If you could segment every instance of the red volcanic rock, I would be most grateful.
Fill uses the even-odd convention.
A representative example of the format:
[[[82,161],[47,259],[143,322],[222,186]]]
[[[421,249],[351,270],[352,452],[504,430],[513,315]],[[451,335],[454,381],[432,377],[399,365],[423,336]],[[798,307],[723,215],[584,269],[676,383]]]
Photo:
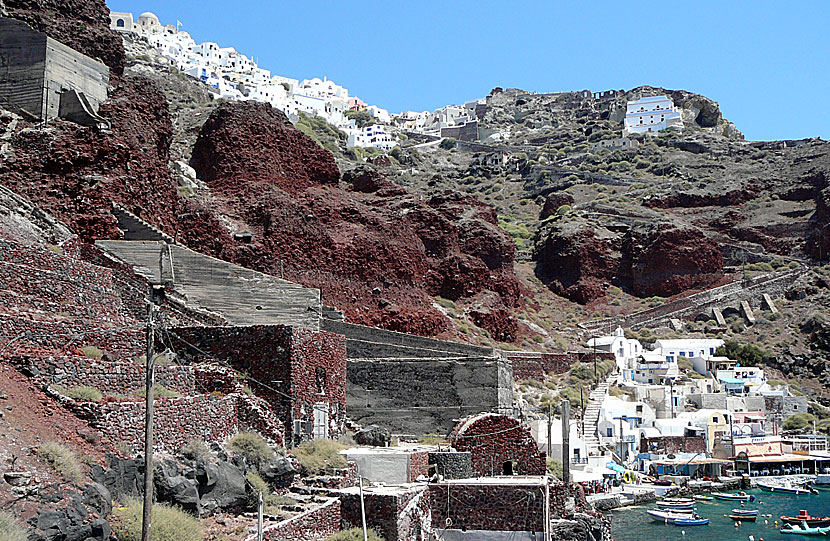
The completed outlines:
[[[133,212],[174,233],[181,200],[167,166],[172,127],[165,99],[152,81],[141,77],[125,77],[119,81],[110,99],[101,105],[100,114],[111,119],[113,133],[107,134],[69,122],[55,120],[49,123],[48,129],[18,129],[11,141],[10,150],[14,153],[15,159],[0,161],[0,175],[5,185],[24,195],[67,224],[86,240],[121,237],[110,212],[111,202],[120,203]]]
[[[380,192],[379,195],[389,196],[402,195],[406,195],[408,191],[388,180],[384,175],[373,169],[366,167],[362,167],[344,173],[342,179],[351,190],[364,193],[375,193]]]
[[[340,176],[332,154],[312,142],[301,132],[293,128],[285,115],[268,104],[251,101],[224,104],[212,113],[201,129],[192,153],[191,164],[199,173],[200,177],[212,187],[220,189],[237,189],[240,182],[259,181],[267,180],[285,190],[300,190],[317,184],[337,184]]]
[[[120,75],[123,71],[125,54],[121,38],[118,33],[109,28],[109,10],[104,0],[5,0],[5,6],[8,17],[24,21],[33,28],[88,56],[99,60],[108,66],[114,75]]]
[[[504,342],[513,342],[517,337],[519,330],[518,319],[507,310],[499,308],[484,308],[470,310],[466,313],[470,316],[477,326],[487,330],[494,339]]]
[[[519,304],[519,285],[512,268],[515,247],[507,234],[497,227],[494,209],[467,196],[447,191],[423,202],[371,169],[361,168],[346,174],[341,188],[333,156],[288,123],[283,114],[261,104],[247,102],[221,105],[211,116],[199,134],[191,164],[212,189],[211,205],[255,234],[251,244],[228,243],[216,256],[275,275],[283,271],[286,278],[321,289],[325,302],[344,310],[349,321],[426,335],[436,335],[449,329],[449,320],[432,306],[431,294],[457,299],[492,290],[499,294],[500,308]],[[188,246],[211,253],[210,237],[193,235],[186,239]]]
[[[594,230],[589,226],[567,223],[563,225],[556,224],[547,231],[541,243],[537,243],[536,259],[538,263],[536,273],[540,278],[553,292],[583,304],[589,302],[605,295],[605,291],[617,274],[619,263],[619,255],[614,253],[611,244],[608,240],[598,238]]]
[[[755,183],[730,190],[714,193],[677,192],[659,197],[651,197],[645,200],[645,205],[654,208],[673,208],[677,207],[690,208],[713,206],[729,207],[742,204],[758,197],[763,189],[762,185]]]
[[[554,215],[559,208],[564,205],[571,205],[574,203],[574,199],[572,195],[564,191],[560,191],[549,194],[547,197],[540,213],[539,219],[542,220]]]
[[[627,234],[622,247],[621,284],[628,287],[636,295],[643,297],[658,295],[667,297],[695,287],[706,286],[718,281],[723,275],[723,258],[717,243],[703,234],[700,230],[690,227],[677,227],[664,223],[660,223],[634,228]]]

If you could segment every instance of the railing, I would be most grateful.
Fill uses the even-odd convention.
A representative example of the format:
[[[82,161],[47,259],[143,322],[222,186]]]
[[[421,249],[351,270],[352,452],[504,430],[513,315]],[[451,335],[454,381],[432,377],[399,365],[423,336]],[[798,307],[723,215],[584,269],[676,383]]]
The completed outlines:
[[[571,462],[571,464],[588,464],[588,458],[586,457],[572,457]]]

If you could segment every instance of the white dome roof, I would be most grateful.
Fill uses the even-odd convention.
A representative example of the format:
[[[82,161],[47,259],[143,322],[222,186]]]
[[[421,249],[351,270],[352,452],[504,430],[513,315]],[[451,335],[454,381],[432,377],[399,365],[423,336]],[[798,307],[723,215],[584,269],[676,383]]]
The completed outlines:
[[[138,18],[139,21],[143,19],[150,19],[150,20],[160,24],[160,22],[157,16],[151,12],[143,12]]]

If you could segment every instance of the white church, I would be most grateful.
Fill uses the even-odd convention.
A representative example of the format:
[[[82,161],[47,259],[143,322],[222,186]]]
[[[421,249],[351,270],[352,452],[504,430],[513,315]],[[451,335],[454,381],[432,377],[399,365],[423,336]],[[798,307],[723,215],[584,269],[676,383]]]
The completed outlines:
[[[674,127],[682,127],[682,121],[680,113],[671,99],[666,96],[654,96],[650,97],[644,97],[634,101],[627,102],[627,108],[625,120],[624,134],[628,135],[638,133],[652,133]]]

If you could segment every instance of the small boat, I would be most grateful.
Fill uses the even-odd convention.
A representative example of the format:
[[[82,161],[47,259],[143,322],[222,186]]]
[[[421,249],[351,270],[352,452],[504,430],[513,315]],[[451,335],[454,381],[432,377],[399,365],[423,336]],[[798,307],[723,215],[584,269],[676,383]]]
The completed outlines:
[[[755,522],[757,519],[757,515],[738,515],[733,514],[727,516],[734,521],[747,522]]]
[[[704,525],[709,523],[709,519],[702,518],[701,516],[696,513],[679,513],[673,510],[647,510],[647,513],[654,522],[662,522],[668,524],[682,525],[687,526]]]
[[[715,499],[729,501],[754,501],[755,497],[744,492],[734,493],[731,494],[727,493],[715,492],[711,494]]]
[[[695,501],[691,499],[679,498],[668,498],[661,501],[656,502],[657,506],[662,508],[673,509],[691,509],[695,506]]]
[[[700,501],[707,502],[712,501],[715,499],[713,497],[704,495],[698,495],[694,496],[694,501]]]
[[[731,510],[733,515],[736,515],[757,516],[759,512],[758,510],[752,510],[737,508]]]
[[[675,519],[674,524],[680,526],[690,526],[707,525],[711,522],[708,518],[704,518],[697,516],[696,517],[680,519]]]
[[[825,527],[830,526],[830,517],[813,517],[805,510],[800,510],[799,515],[797,516],[781,516],[781,521],[786,524],[805,524],[811,527]]]
[[[779,530],[783,534],[794,534],[798,535],[823,536],[830,535],[830,527],[810,527],[796,524],[794,525],[788,525]]]
[[[789,484],[783,485],[778,485],[770,483],[760,482],[756,485],[763,490],[774,493],[780,493],[800,495],[814,494],[818,492],[814,489],[811,489],[794,486]]]

